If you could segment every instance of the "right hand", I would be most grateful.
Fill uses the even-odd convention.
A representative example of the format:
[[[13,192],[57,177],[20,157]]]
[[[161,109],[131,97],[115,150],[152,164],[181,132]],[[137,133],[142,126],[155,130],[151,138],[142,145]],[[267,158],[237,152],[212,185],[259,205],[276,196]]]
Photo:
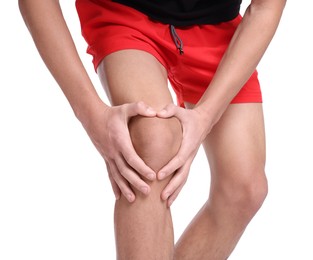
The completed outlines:
[[[111,183],[116,199],[120,198],[122,193],[129,202],[133,202],[135,199],[135,195],[130,186],[130,185],[136,189],[147,195],[150,191],[150,186],[140,178],[140,175],[152,181],[156,179],[156,173],[143,162],[136,152],[132,144],[129,132],[128,125],[130,118],[139,115],[147,117],[155,117],[157,112],[142,102],[138,102],[111,107],[104,105],[94,111],[86,123],[82,122],[87,132],[93,143],[104,159],[106,163]]]

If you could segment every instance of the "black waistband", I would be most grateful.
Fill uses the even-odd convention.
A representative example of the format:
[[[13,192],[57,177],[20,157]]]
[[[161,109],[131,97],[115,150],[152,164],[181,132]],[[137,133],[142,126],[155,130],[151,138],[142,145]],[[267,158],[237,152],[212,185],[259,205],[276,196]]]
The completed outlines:
[[[170,24],[176,26],[188,26],[198,24],[216,24],[232,20],[239,14],[240,8],[241,0],[161,0],[157,1],[139,0],[111,0],[128,6],[129,6],[147,15],[152,19],[166,24]],[[192,5],[189,3],[195,3]]]

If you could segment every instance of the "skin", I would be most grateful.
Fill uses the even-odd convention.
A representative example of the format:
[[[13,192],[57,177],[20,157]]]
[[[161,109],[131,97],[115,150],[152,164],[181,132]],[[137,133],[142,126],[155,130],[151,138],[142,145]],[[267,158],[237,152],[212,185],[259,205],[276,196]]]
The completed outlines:
[[[180,174],[186,178],[192,161],[198,148],[208,134],[226,110],[230,102],[250,76],[263,56],[265,51],[274,35],[280,20],[286,1],[254,0],[247,9],[244,15],[241,23],[238,27],[233,37],[227,50],[222,59],[210,85],[200,100],[192,110],[186,110],[170,105],[166,107],[163,111],[158,112],[158,116],[165,118],[176,116],[182,123],[185,135],[179,152],[158,174],[158,178],[161,179],[178,170]],[[179,194],[175,191],[180,189],[180,181],[174,182],[174,178],[171,183],[167,186],[162,195],[163,199],[169,199],[169,205]],[[198,136],[197,141],[193,136]],[[171,194],[171,198],[165,194]]]
[[[80,60],[62,14],[58,0],[19,0],[19,6],[25,22],[44,61],[61,88],[90,138],[106,162],[113,189],[117,199],[115,209],[115,222],[118,259],[211,259],[222,260],[228,258],[248,224],[261,206],[267,194],[267,185],[264,171],[265,157],[265,143],[262,104],[244,104],[228,105],[255,69],[275,33],[286,1],[282,0],[253,0],[246,11],[242,21],[235,33],[229,46],[208,89],[196,105],[187,104],[188,109],[179,108],[173,104],[166,83],[166,71],[151,55],[136,50],[116,52],[106,57],[99,67],[99,76],[113,106],[105,105],[97,94]],[[201,144],[203,144],[210,164],[212,179],[209,198],[174,247],[172,223],[169,207],[177,197],[188,177],[190,166]],[[147,91],[146,85],[153,85],[154,92]],[[131,63],[141,64],[134,69]],[[119,63],[127,69],[119,68]],[[123,74],[123,83],[120,79]]]
[[[59,1],[55,0],[44,1],[32,0],[20,0],[19,3],[20,10],[27,26],[33,38],[37,48],[46,65],[56,80],[69,102],[76,116],[86,130],[91,140],[110,168],[109,175],[116,197],[119,198],[121,192],[128,198],[129,202],[133,202],[135,198],[133,193],[128,187],[128,182],[132,182],[135,188],[139,190],[145,186],[146,194],[150,192],[150,187],[140,179],[137,173],[150,180],[154,180],[156,176],[155,172],[144,163],[134,150],[130,137],[128,127],[128,123],[131,117],[138,115],[152,117],[156,115],[155,111],[142,102],[132,103],[114,107],[110,107],[103,102],[98,95],[79,57],[75,46],[62,14]],[[122,173],[133,176],[128,178],[128,181],[120,174]]]
[[[168,260],[173,259],[174,251],[174,244],[173,227],[170,209],[165,201],[161,199],[160,194],[168,183],[171,176],[161,181],[149,182],[151,190],[149,196],[144,196],[133,188],[136,199],[131,205],[123,196],[116,201],[114,219],[117,250],[117,259],[159,259]],[[142,51],[125,50],[108,55],[102,62],[98,70],[99,76],[112,104],[116,106],[124,103],[135,102],[143,98],[145,102],[157,110],[161,110],[165,105],[172,102],[172,98],[167,86],[167,77],[165,69],[152,55]],[[174,118],[164,119],[156,118],[148,118],[137,116],[131,120],[129,126],[131,138],[137,153],[151,169],[157,172],[176,154],[180,146],[182,138],[181,126],[178,120]]]

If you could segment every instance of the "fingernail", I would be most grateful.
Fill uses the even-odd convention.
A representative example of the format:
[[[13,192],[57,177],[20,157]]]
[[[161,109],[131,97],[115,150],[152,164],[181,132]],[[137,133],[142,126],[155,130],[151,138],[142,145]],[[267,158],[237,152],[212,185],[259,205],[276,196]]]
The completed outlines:
[[[128,194],[127,197],[127,198],[129,202],[133,202],[133,198],[132,194]]]
[[[145,194],[148,194],[149,190],[148,188],[144,186],[145,187],[141,187],[141,191]]]
[[[155,179],[155,174],[152,173],[148,175],[148,179],[153,180]]]
[[[147,110],[148,113],[155,113],[155,110],[150,107],[148,107]]]
[[[160,172],[158,175],[158,179],[161,180],[164,178],[165,174],[164,172]]]
[[[159,114],[163,114],[166,113],[166,110],[162,109],[164,110],[159,111]]]

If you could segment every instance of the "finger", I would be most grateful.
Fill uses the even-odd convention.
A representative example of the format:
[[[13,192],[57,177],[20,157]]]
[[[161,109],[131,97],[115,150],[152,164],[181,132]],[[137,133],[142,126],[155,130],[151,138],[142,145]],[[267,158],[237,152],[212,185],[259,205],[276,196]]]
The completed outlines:
[[[172,180],[162,193],[161,197],[164,201],[167,200],[172,197],[177,190],[179,190],[180,187],[183,187],[186,182],[187,181],[181,178],[183,177],[178,177],[174,179],[174,176]],[[177,197],[176,195],[175,199]]]
[[[166,107],[161,110],[162,111],[157,112],[157,116],[161,118],[169,118],[177,115],[178,112],[179,114],[179,108],[173,104],[168,104]]]
[[[132,186],[146,195],[149,194],[150,190],[150,189],[149,185],[146,184],[133,169],[130,168],[122,158],[117,158],[116,160],[116,164],[118,169],[120,173]]]
[[[147,166],[143,160],[139,157],[134,148],[132,143],[131,143],[130,139],[125,139],[127,140],[123,140],[121,144],[120,144],[122,156],[123,156],[129,166],[134,169],[137,173],[149,180],[154,181],[156,178],[156,174],[151,168]]]
[[[158,180],[160,180],[160,181],[165,179],[172,174],[176,172],[176,170],[182,167],[184,163],[183,159],[177,154],[174,158],[157,173]]]
[[[121,191],[115,181],[113,177],[109,174],[109,179],[114,193],[116,200],[119,200],[121,195]]]
[[[110,165],[110,169],[114,180],[118,186],[121,192],[127,200],[131,203],[135,200],[135,195],[129,186],[128,182],[127,182],[119,172],[115,162],[111,162]]]
[[[156,116],[156,111],[151,107],[147,105],[142,101],[125,105],[127,106],[127,113],[128,117],[135,117],[133,116],[139,115],[148,117],[152,117]]]
[[[183,184],[179,186],[175,191],[168,199],[167,206],[170,207],[171,207],[171,206],[178,196],[184,185],[185,184]]]
[[[177,171],[173,177],[164,189],[161,194],[161,198],[164,200],[168,200],[168,206],[170,206],[174,201],[176,199],[182,188],[185,184],[187,180],[192,160],[189,160],[182,168]]]
[[[121,191],[113,178],[112,175],[110,168],[108,163],[106,161],[106,165],[111,186],[113,190],[116,200],[119,200],[120,199]]]
[[[168,200],[175,192],[177,190],[186,183],[190,167],[188,166],[184,166],[186,167],[181,168],[173,177],[167,185],[162,192],[161,197],[164,200]]]
[[[157,176],[159,180],[162,180],[174,173],[176,170],[182,167],[186,164],[187,159],[189,156],[191,152],[188,145],[183,140],[180,148],[178,152],[162,169],[158,172]]]

